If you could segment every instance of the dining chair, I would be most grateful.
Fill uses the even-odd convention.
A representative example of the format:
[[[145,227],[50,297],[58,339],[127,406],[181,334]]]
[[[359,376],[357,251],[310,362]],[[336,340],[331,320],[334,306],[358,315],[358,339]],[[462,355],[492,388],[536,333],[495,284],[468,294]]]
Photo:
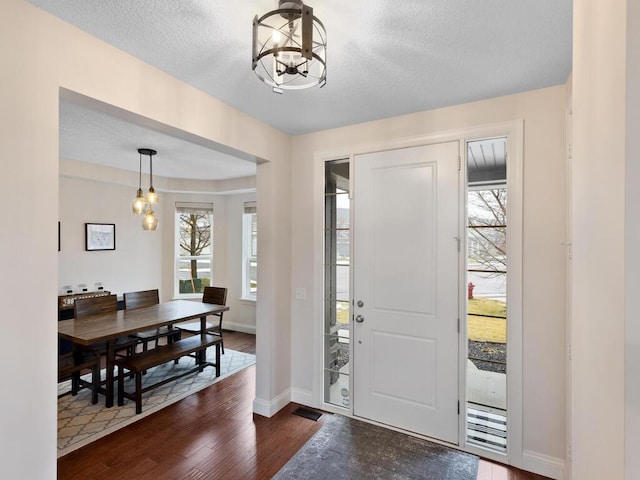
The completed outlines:
[[[202,302],[205,303],[220,305],[225,306],[227,297],[227,288],[210,286],[211,287],[204,287]],[[207,322],[205,331],[221,337],[221,346],[222,354],[224,354],[224,344],[222,326],[223,312],[211,314],[218,317],[218,324]],[[197,334],[201,333],[201,322],[190,322],[176,325],[176,329],[193,334]]]
[[[124,308],[127,310],[137,309],[159,304],[159,293],[158,289],[124,293]],[[157,346],[159,338],[168,337],[168,341],[172,341],[176,335],[179,337],[180,332],[172,328],[166,326],[159,328],[136,333],[129,336],[137,339],[142,343],[143,351],[148,350],[148,344],[155,341],[155,346]]]
[[[81,319],[88,316],[106,313],[113,313],[117,311],[117,295],[104,296],[78,299],[74,301],[74,319]],[[125,350],[127,355],[132,354],[139,340],[128,337],[119,337],[115,342],[116,353]],[[106,354],[106,342],[102,342],[83,347],[83,349],[90,351],[99,356]]]
[[[92,404],[98,404],[98,393],[100,386],[100,357],[96,355],[91,354],[84,356],[79,350],[58,355],[58,383],[71,379],[71,390],[57,395],[60,398],[69,394],[75,397],[82,388],[90,388],[92,393]],[[82,371],[90,371],[90,381],[82,377]]]

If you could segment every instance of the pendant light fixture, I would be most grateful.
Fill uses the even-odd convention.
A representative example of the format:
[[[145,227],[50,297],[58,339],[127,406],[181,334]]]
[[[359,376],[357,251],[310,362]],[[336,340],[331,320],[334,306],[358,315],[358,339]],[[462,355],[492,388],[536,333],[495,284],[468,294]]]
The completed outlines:
[[[134,214],[141,214],[145,213],[146,207],[146,202],[141,186],[141,171],[142,153],[140,148],[139,151],[139,185],[136,196],[133,203],[132,208]]]
[[[146,197],[142,197],[142,190],[140,186],[138,190],[138,195],[134,203],[134,213],[138,213],[136,210],[136,204],[141,196],[142,198],[142,212],[144,215],[142,222],[143,230],[154,231],[158,228],[158,220],[152,208],[152,205],[157,204],[159,200],[158,196],[153,187],[152,166],[152,157],[157,154],[157,151],[149,148],[139,148],[140,159],[142,155],[148,155],[150,163],[150,185]]]
[[[326,82],[326,50],[327,40],[325,28],[320,20],[313,15],[313,8],[305,4],[300,0],[279,0],[277,9],[269,12],[260,17],[256,15],[253,21],[253,38],[252,67],[259,79],[272,87],[275,93],[281,93],[285,90],[297,90],[309,88],[317,85],[324,86]]]

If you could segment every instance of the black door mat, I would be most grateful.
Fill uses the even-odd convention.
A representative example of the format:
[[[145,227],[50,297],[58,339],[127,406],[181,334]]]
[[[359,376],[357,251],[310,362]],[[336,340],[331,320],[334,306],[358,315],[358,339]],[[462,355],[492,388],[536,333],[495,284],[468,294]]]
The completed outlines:
[[[315,421],[317,421],[322,415],[321,413],[302,407],[300,407],[295,410],[292,413],[299,416]]]

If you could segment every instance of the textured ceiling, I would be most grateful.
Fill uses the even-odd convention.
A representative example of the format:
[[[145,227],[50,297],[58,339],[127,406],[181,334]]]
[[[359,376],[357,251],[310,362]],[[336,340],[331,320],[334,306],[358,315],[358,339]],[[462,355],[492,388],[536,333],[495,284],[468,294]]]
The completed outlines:
[[[572,0],[350,0],[308,0],[327,29],[327,86],[275,95],[268,86],[260,82],[251,70],[251,22],[254,14],[262,14],[277,7],[277,0],[182,0],[133,1],[129,0],[28,0],[33,4],[253,116],[285,132],[294,135],[562,84],[566,81],[571,70]]]
[[[196,178],[202,180],[217,180],[255,175],[256,167],[254,162],[241,159],[192,142],[123,120],[114,116],[68,102],[61,102],[60,107],[60,148],[61,156],[70,159],[105,165],[126,170],[138,171],[140,163],[137,148],[152,148],[158,152],[153,159],[153,171],[155,175],[171,178]],[[142,171],[149,172],[148,156],[143,156]]]

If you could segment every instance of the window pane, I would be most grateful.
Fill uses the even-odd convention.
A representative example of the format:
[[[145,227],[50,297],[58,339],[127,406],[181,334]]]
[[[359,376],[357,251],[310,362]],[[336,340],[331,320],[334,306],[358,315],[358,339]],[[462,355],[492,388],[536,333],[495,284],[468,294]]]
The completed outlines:
[[[256,208],[253,213],[247,213],[245,203],[245,212],[243,216],[243,270],[243,284],[242,289],[244,297],[255,299],[257,295],[257,212]]]
[[[340,265],[350,265],[350,230],[336,230],[336,263]]]
[[[255,295],[257,291],[257,260],[251,258],[250,262],[249,275],[249,292],[251,295]]]
[[[325,336],[325,351],[326,351],[324,368],[326,369],[345,374],[349,373],[349,337],[329,336]]]
[[[348,302],[350,297],[349,294],[349,266],[337,265],[335,269],[336,271],[336,300],[339,300]]]
[[[202,293],[205,286],[210,286],[212,277],[211,270],[211,258],[205,258],[203,259],[182,259],[178,260],[178,273],[179,293]]]
[[[211,255],[212,251],[211,236],[212,214],[208,213],[179,213],[179,256],[192,256]]]
[[[325,387],[325,401],[332,404],[348,408],[350,404],[349,379],[349,375],[339,373],[329,370],[325,370],[325,379],[324,383]]]
[[[332,335],[348,336],[348,332],[350,319],[350,310],[348,301],[337,301],[325,300],[325,334]]]
[[[337,189],[342,189],[344,191],[348,190],[349,186],[349,162],[348,158],[343,160],[338,160],[327,162],[325,162],[325,193],[335,193]]]
[[[251,223],[251,247],[250,256],[255,257],[257,257],[257,214],[253,214],[252,216]]]

